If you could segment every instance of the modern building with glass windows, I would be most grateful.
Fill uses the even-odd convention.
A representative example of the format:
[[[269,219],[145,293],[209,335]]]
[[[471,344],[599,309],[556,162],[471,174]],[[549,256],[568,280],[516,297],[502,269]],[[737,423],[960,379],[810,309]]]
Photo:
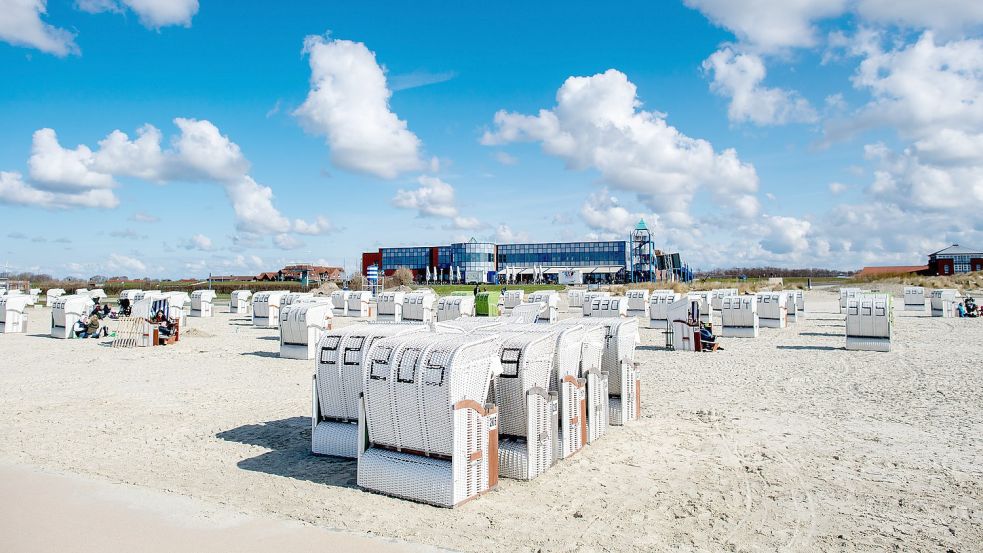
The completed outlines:
[[[369,266],[376,265],[388,277],[401,267],[411,270],[417,280],[445,281],[457,281],[485,283],[502,282],[560,281],[562,273],[576,273],[583,282],[623,282],[630,277],[629,242],[620,240],[547,243],[506,244],[497,245],[472,239],[466,242],[440,246],[382,248],[375,252],[362,253],[362,272],[366,273]],[[672,279],[671,267],[664,267],[660,279]],[[458,271],[462,274],[460,280],[455,276]],[[678,261],[678,253],[671,257]]]

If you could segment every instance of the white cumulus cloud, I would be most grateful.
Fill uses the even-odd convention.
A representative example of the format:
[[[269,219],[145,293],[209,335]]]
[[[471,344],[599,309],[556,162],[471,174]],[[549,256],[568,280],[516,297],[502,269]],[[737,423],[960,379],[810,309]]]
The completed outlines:
[[[190,27],[193,16],[197,13],[199,6],[198,0],[77,0],[76,4],[79,9],[91,13],[109,12],[122,13],[127,7],[136,13],[141,23],[146,27],[152,29],[159,29],[166,26],[177,25]]]
[[[389,107],[390,92],[383,69],[377,62],[374,54],[362,43],[345,40],[336,40],[318,36],[309,36],[305,39],[304,52],[309,55],[311,71],[310,90],[306,100],[294,113],[309,132],[325,136],[330,150],[330,159],[333,164],[344,169],[390,179],[404,172],[421,169],[424,165],[420,157],[421,141]]]
[[[766,75],[765,65],[760,56],[748,53],[735,53],[733,49],[725,47],[712,54],[702,65],[704,70],[712,75],[711,90],[722,96],[730,99],[728,117],[733,122],[749,122],[759,125],[778,125],[795,122],[814,122],[819,118],[808,101],[795,91],[768,87],[761,85]]]
[[[741,42],[758,51],[772,52],[795,47],[809,47],[817,45],[818,33],[814,22],[839,15],[846,9],[847,0],[753,0],[737,2],[732,0],[684,0],[686,5],[699,10],[714,23],[733,32]]]
[[[43,22],[41,18],[46,12],[47,0],[0,0],[0,39],[13,45],[32,48],[61,57],[71,54],[78,54],[79,50],[74,41],[74,34],[64,29],[58,28]]]
[[[590,77],[569,77],[557,92],[557,105],[551,109],[541,109],[536,116],[500,111],[494,116],[495,129],[484,134],[481,141],[485,146],[524,141],[540,142],[546,153],[562,158],[572,170],[597,169],[606,183],[613,187],[636,192],[647,207],[661,214],[685,218],[694,195],[700,190],[721,204],[735,207],[738,216],[753,217],[758,209],[757,198],[758,178],[753,166],[740,160],[735,150],[728,149],[718,153],[708,141],[689,137],[667,123],[665,113],[641,110],[635,87],[622,72],[613,69]]]

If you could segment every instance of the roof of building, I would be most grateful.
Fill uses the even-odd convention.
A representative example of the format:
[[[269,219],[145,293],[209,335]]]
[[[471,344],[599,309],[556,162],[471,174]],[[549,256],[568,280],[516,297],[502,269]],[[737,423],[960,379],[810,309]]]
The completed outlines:
[[[964,255],[979,254],[983,253],[983,250],[965,247],[958,244],[953,244],[953,245],[933,253],[929,256],[934,256],[942,254],[945,255]]]
[[[914,273],[924,271],[928,269],[928,265],[924,265],[920,266],[871,266],[865,267],[860,271],[858,272],[857,276],[866,276],[903,273]]]

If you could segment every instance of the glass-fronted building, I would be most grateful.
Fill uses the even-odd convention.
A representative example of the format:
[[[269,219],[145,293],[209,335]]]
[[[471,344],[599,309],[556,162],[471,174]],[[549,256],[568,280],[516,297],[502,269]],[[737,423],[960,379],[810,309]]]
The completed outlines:
[[[371,265],[380,266],[384,275],[390,275],[400,268],[410,269],[418,280],[425,280],[429,271],[430,280],[447,281],[452,280],[451,274],[460,271],[464,282],[490,283],[499,281],[526,282],[534,280],[557,282],[561,272],[575,272],[586,282],[620,282],[629,277],[630,253],[627,241],[590,241],[554,243],[496,244],[473,240],[442,246],[381,248],[378,252],[367,252],[362,255],[363,273]]]
[[[627,242],[623,241],[588,241],[583,242],[551,243],[505,244],[498,246],[498,270],[504,270],[505,266],[514,267],[585,267],[608,266],[626,267],[628,262]]]

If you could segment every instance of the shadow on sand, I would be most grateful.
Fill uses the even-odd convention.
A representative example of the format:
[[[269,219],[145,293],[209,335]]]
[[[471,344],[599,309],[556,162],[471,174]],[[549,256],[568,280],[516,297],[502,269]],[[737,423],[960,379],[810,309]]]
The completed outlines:
[[[835,333],[813,332],[800,332],[799,335],[802,336],[830,337],[841,337],[844,335],[841,333]]]
[[[246,356],[254,356],[266,358],[280,358],[279,352],[259,351],[255,351],[253,352],[246,352],[239,354]]]
[[[356,488],[357,465],[355,460],[334,457],[316,456],[311,453],[311,423],[309,417],[294,417],[290,418],[242,426],[217,433],[216,437],[223,440],[258,446],[272,450],[266,453],[239,461],[236,466],[244,470],[259,472],[332,486],[351,488]]]
[[[806,350],[825,351],[829,351],[844,350],[844,347],[823,346],[801,345],[778,345],[776,349],[795,350]]]

